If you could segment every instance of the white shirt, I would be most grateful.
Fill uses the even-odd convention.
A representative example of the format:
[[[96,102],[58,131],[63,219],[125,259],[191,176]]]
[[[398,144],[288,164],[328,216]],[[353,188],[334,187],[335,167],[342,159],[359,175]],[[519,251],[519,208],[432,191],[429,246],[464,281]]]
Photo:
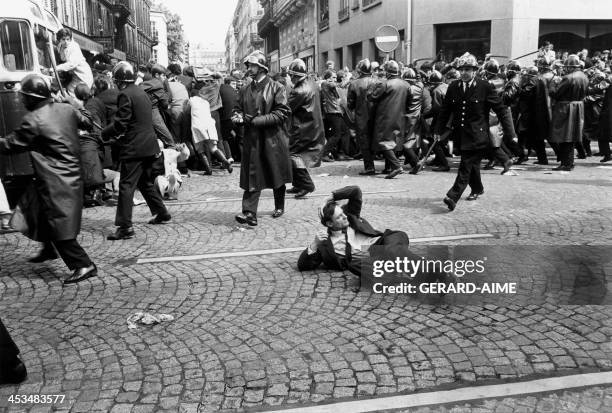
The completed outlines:
[[[70,72],[89,87],[91,88],[93,84],[93,75],[90,67],[83,55],[78,44],[74,41],[70,40],[67,43],[65,48],[60,49],[60,57],[66,62],[57,66],[57,71],[63,71]]]
[[[352,228],[348,226],[346,233],[348,236],[348,240],[351,247],[351,255],[353,258],[358,257],[364,257],[369,255],[368,253],[371,246],[379,240],[381,236],[371,237],[362,233],[357,232]],[[341,230],[336,231],[331,231],[330,238],[336,254],[343,257],[345,256],[346,248],[345,234]]]

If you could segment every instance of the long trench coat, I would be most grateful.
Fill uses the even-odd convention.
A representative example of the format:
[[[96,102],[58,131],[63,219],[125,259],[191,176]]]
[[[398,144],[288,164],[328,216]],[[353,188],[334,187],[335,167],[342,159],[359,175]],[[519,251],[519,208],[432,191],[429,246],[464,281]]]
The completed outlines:
[[[580,71],[576,71],[565,75],[559,84],[553,84],[550,91],[550,96],[556,100],[552,108],[551,131],[550,143],[560,143],[581,142],[582,138],[584,123],[584,99],[586,95],[589,82],[587,77]]]
[[[612,85],[606,89],[603,100],[601,114],[599,122],[599,133],[602,140],[607,140],[612,142]]]
[[[400,143],[405,131],[404,116],[408,110],[412,97],[410,85],[405,81],[397,77],[392,77],[388,79],[380,82],[374,83],[368,91],[367,98],[375,104],[374,129],[373,137],[375,142],[378,146],[377,150],[394,150],[397,144]]]
[[[92,124],[81,113],[68,104],[54,103],[46,99],[23,117],[21,125],[9,135],[0,139],[0,152],[9,153],[29,151],[34,169],[33,187],[29,189],[20,203],[28,225],[28,231],[25,235],[36,241],[58,241],[75,239],[80,231],[83,200],[83,181],[81,175],[80,146],[77,128],[90,129]],[[24,198],[29,198],[29,205],[23,205]]]
[[[325,143],[325,138],[323,122],[320,104],[320,98],[317,85],[313,82],[309,80],[304,80],[296,85],[289,93],[288,104],[292,112],[289,133],[289,148],[292,162],[294,167],[301,169],[320,166],[321,160],[321,152]]]
[[[240,187],[246,191],[259,191],[267,188],[274,189],[292,181],[292,173],[288,147],[288,137],[286,129],[286,121],[291,114],[284,87],[267,76],[259,82],[254,81],[241,89],[235,112],[255,117],[245,127],[243,143],[243,152],[240,179]]]

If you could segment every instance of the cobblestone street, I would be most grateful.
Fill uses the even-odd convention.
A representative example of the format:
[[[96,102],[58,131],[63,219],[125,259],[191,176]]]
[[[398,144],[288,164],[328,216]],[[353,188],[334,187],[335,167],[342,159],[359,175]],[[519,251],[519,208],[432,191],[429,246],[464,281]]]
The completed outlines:
[[[173,219],[168,225],[145,225],[149,217],[147,205],[134,207],[135,239],[109,242],[105,236],[113,230],[114,208],[100,207],[84,210],[80,242],[99,267],[99,277],[71,286],[61,284],[68,271],[60,260],[37,265],[26,262],[40,247],[17,232],[0,235],[0,315],[20,348],[30,376],[21,386],[0,386],[0,411],[212,412],[217,411],[259,411],[386,396],[612,370],[612,296],[607,287],[612,279],[612,262],[595,260],[596,300],[547,300],[547,279],[538,279],[538,269],[552,275],[545,251],[577,251],[602,255],[612,244],[612,168],[593,158],[578,162],[572,173],[552,172],[550,167],[527,165],[515,167],[516,176],[500,176],[500,170],[482,171],[485,194],[475,202],[460,201],[455,212],[449,213],[441,200],[455,178],[457,157],[450,174],[425,171],[417,176],[403,174],[392,180],[357,176],[363,165],[357,161],[331,163],[310,171],[318,189],[302,201],[288,196],[285,216],[272,220],[272,191],[264,191],[256,228],[237,225],[233,216],[240,211],[239,166],[230,177],[219,170],[211,177],[195,173],[185,180],[180,200],[168,203]],[[375,227],[405,230],[411,239],[483,234],[489,237],[415,242],[414,252],[432,255],[438,246],[487,246],[509,251],[496,277],[533,271],[532,290],[520,290],[513,298],[471,302],[467,297],[426,299],[404,295],[383,295],[358,287],[357,276],[324,270],[300,273],[296,267],[298,251],[219,257],[215,254],[306,247],[321,227],[316,210],[332,190],[349,184],[362,187],[364,202],[362,214]],[[543,394],[457,403],[392,411],[439,412],[578,412],[612,411],[612,384]],[[175,320],[129,330],[126,319],[138,311],[172,315]],[[51,404],[10,404],[9,395],[63,394],[64,402]],[[202,254],[214,254],[207,258],[189,259]]]

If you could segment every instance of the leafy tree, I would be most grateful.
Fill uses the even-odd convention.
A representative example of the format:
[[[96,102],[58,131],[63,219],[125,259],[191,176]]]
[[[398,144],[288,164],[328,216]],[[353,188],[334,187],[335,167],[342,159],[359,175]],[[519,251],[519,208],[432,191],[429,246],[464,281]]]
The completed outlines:
[[[161,0],[154,0],[150,9],[160,11],[165,15],[167,23],[167,44],[169,61],[176,61],[182,56],[184,49],[184,33],[181,18],[178,14],[174,13],[168,9],[166,5],[161,2]]]

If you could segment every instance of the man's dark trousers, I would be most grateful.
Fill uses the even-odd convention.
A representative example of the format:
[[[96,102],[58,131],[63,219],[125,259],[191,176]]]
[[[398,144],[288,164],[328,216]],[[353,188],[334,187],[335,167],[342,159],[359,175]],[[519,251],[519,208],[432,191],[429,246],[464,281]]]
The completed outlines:
[[[338,153],[338,148],[340,143],[342,128],[342,122],[344,122],[341,115],[337,113],[331,114],[325,114],[325,126],[327,134],[327,141],[323,151],[323,154],[326,156],[331,152],[335,157]]]
[[[484,150],[477,150],[473,151],[462,151],[460,164],[455,182],[451,189],[447,192],[447,196],[456,203],[461,197],[467,186],[469,185],[473,193],[479,193],[484,190],[481,179],[480,172],[480,165],[483,158],[486,154]]]
[[[372,142],[370,135],[368,131],[363,131],[357,130],[357,137],[363,159],[364,167],[365,171],[370,171],[375,169],[374,159],[374,155],[371,150]]]
[[[167,214],[167,210],[159,193],[155,187],[153,173],[153,163],[157,159],[154,155],[150,157],[125,160],[121,161],[120,171],[119,194],[118,204],[115,225],[121,228],[128,228],[132,226],[132,221],[133,199],[135,188],[139,189],[148,205],[153,215],[163,214]]]
[[[242,209],[243,213],[251,212],[256,215],[258,207],[261,191],[244,191],[243,195],[242,204]],[[275,205],[275,209],[284,209],[285,199],[285,194],[286,188],[284,184],[277,188],[273,189],[274,201]]]
[[[84,268],[90,266],[92,262],[88,255],[75,238],[70,240],[65,240],[57,241],[59,240],[48,241],[44,243],[43,251],[50,254],[54,253],[53,247],[54,247],[66,265],[71,271],[80,268]]]
[[[568,167],[574,167],[574,142],[564,142],[558,144],[558,153],[561,165]]]
[[[295,188],[302,189],[311,192],[315,191],[315,186],[308,171],[308,169],[304,168],[295,168],[294,166],[292,173],[293,182],[292,183]]]
[[[0,319],[0,368],[4,371],[14,366],[17,357],[19,353],[19,349],[18,348],[12,339],[8,331]],[[2,376],[1,372],[0,376]]]

